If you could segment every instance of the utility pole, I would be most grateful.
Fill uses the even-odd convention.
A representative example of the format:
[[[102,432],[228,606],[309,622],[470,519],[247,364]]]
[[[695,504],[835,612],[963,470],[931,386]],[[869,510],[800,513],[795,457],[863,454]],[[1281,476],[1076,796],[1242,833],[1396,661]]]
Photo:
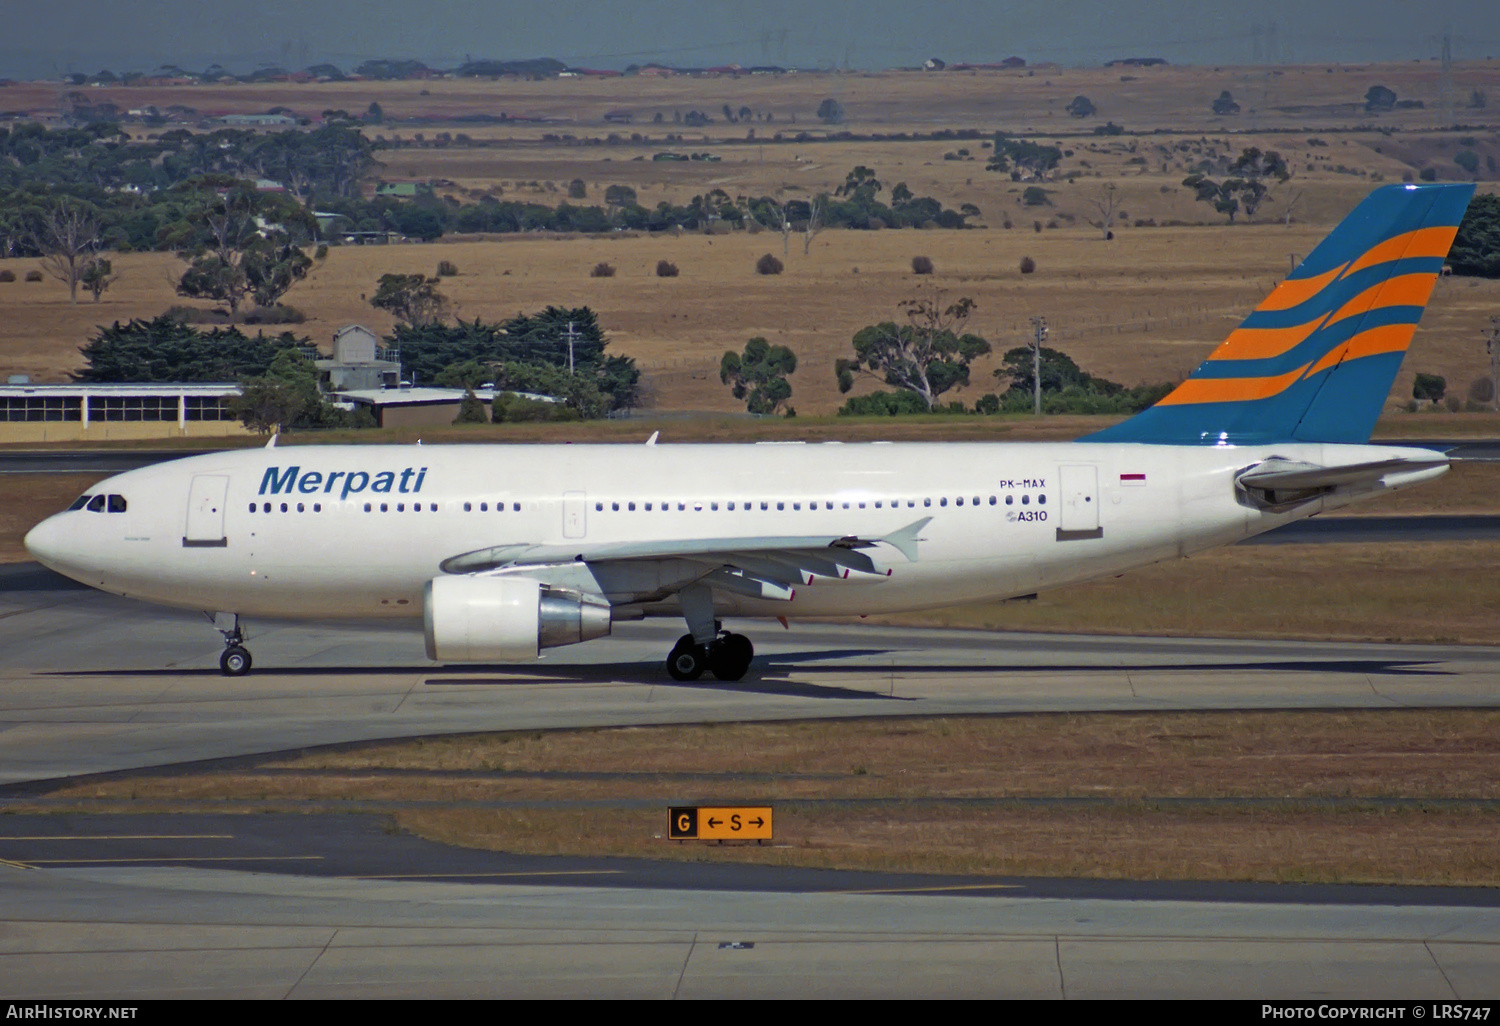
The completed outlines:
[[[1034,405],[1035,415],[1040,416],[1042,411],[1041,403],[1040,352],[1043,342],[1047,336],[1048,328],[1045,318],[1040,316],[1031,318],[1034,333],[1031,345],[1033,352]]]
[[[570,377],[574,375],[574,341],[578,336],[576,331],[574,321],[569,321],[565,336],[568,342],[568,365]]]
[[[1491,403],[1496,412],[1500,412],[1500,316],[1490,316],[1490,328],[1483,333],[1486,338],[1486,344],[1487,352],[1490,358],[1492,392]]]

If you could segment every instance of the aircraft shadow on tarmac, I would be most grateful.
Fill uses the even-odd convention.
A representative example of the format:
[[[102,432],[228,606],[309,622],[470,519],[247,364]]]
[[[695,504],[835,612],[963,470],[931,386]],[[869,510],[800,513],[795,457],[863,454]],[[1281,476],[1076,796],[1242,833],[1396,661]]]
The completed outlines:
[[[583,685],[646,684],[678,688],[831,699],[848,698],[908,701],[916,699],[865,689],[793,679],[794,675],[818,674],[818,662],[885,655],[880,649],[832,649],[757,656],[746,679],[735,682],[719,681],[708,675],[697,681],[672,681],[656,661],[565,666],[516,665],[374,666],[277,667],[256,671],[258,677],[272,676],[381,678],[442,671],[463,676],[425,678],[424,685],[508,687],[563,684]],[[1427,660],[1367,659],[1304,659],[1125,664],[1003,663],[868,663],[829,667],[832,671],[865,673],[875,684],[899,674],[939,681],[944,677],[969,678],[984,676],[1027,677],[1038,674],[1112,675],[1121,673],[1222,672],[1315,673],[1381,677],[1457,676],[1457,672]],[[199,668],[68,670],[46,670],[38,675],[79,678],[219,678],[219,671],[207,666]]]

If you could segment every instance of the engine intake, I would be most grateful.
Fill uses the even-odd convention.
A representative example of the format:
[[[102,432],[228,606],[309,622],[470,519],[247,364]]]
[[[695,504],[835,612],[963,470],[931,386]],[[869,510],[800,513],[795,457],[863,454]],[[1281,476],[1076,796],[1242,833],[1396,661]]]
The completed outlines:
[[[445,576],[428,581],[424,594],[424,627],[427,655],[434,660],[507,662],[536,659],[539,649],[578,643],[611,634],[610,607],[565,593],[548,591],[538,581],[521,577]]]

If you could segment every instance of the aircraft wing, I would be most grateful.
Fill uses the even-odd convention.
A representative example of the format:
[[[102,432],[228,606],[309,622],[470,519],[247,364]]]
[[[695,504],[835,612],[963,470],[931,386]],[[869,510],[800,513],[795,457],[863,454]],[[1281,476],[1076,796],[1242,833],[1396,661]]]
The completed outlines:
[[[462,554],[443,561],[440,569],[451,574],[479,573],[564,564],[588,564],[598,568],[613,565],[679,561],[697,565],[699,570],[682,578],[679,587],[699,582],[754,597],[789,599],[795,587],[806,582],[809,576],[846,577],[852,572],[878,574],[873,559],[862,550],[886,544],[901,552],[907,560],[915,563],[920,532],[932,519],[925,517],[883,537],[839,536],[767,536],[559,545],[502,545]]]

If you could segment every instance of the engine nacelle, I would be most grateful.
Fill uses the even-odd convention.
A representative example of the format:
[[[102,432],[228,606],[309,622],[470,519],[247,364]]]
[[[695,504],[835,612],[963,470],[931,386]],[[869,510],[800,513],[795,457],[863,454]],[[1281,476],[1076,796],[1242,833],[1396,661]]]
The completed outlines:
[[[506,662],[537,659],[538,649],[573,644],[610,634],[611,627],[609,606],[546,590],[536,580],[507,576],[455,576],[437,577],[426,584],[424,598],[424,627],[427,655],[434,660],[455,661]]]

